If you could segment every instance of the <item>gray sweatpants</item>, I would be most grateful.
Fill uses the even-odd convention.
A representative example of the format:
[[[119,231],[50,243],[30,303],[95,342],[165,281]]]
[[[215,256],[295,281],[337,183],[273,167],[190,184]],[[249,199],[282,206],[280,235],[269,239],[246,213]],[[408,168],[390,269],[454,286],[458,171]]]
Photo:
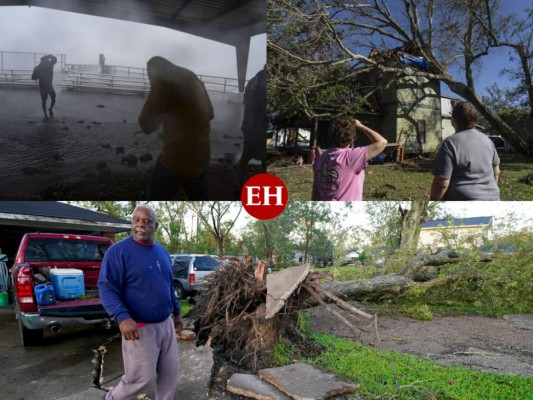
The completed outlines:
[[[134,400],[137,394],[151,382],[156,382],[156,395],[155,400],[173,400],[178,381],[179,365],[177,342],[175,335],[173,319],[171,317],[164,322],[153,324],[147,324],[140,329],[140,340],[128,340],[122,339],[122,352],[125,372],[119,384],[106,395],[106,400]]]

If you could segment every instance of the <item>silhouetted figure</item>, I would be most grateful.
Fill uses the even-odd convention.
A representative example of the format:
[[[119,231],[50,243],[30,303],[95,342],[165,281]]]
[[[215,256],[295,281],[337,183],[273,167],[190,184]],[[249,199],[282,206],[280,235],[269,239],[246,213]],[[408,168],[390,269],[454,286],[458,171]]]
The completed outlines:
[[[163,148],[154,169],[148,195],[150,200],[172,200],[180,188],[184,189],[189,200],[206,200],[209,196],[207,174],[210,158],[210,122],[214,117],[214,111],[205,86],[193,72],[173,64],[161,57],[157,56],[150,59],[147,64],[147,72],[151,86],[149,94],[139,118],[140,127],[146,133],[151,133],[163,124]]]
[[[52,84],[53,78],[53,67],[57,62],[57,58],[52,55],[46,55],[41,58],[41,63],[34,68],[31,79],[39,81],[39,86],[42,102],[42,106],[45,118],[46,120],[48,116],[46,109],[46,105],[47,97],[50,96],[51,100],[51,104],[49,109],[50,117],[54,117],[53,108],[55,104],[56,94]]]
[[[239,181],[239,188],[242,186],[246,178],[248,164],[252,158],[261,161],[261,171],[266,173],[266,64],[265,67],[260,71],[250,80],[246,86],[244,96],[244,115],[241,129],[243,133],[243,153],[237,165],[237,170]]]

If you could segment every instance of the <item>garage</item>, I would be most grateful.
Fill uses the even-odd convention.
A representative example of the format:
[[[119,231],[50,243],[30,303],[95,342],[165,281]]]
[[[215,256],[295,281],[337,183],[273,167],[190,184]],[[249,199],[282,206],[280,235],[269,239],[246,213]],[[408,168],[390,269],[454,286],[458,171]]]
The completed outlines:
[[[24,234],[32,232],[64,233],[105,236],[114,240],[117,233],[125,232],[131,229],[130,221],[120,219],[65,203],[50,201],[7,201],[0,203],[0,254],[7,255],[7,268],[11,267],[21,239]]]

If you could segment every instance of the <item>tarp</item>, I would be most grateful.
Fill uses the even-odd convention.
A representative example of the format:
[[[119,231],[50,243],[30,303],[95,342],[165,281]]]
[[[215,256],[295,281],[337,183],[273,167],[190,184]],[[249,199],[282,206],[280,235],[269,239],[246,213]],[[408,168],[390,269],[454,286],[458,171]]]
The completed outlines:
[[[421,57],[417,57],[409,54],[403,53],[398,53],[400,59],[404,64],[409,65],[416,67],[425,71],[429,71],[429,64],[425,59]]]

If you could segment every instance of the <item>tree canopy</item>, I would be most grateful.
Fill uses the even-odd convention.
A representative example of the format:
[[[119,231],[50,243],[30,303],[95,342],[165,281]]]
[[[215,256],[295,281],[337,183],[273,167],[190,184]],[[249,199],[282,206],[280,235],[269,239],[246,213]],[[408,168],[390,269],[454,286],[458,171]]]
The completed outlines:
[[[272,95],[270,107],[275,110],[281,99],[288,105],[297,104],[304,113],[309,109],[309,94],[317,87],[333,86],[339,82],[339,70],[348,79],[372,71],[396,78],[414,76],[438,80],[447,85],[450,90],[473,104],[482,115],[520,152],[528,152],[527,143],[492,109],[479,97],[474,78],[492,49],[505,48],[514,53],[515,69],[509,72],[521,82],[528,99],[530,108],[533,103],[533,91],[531,82],[532,32],[528,15],[513,15],[505,11],[500,0],[398,0],[393,2],[382,0],[366,1],[318,0],[308,1],[270,0],[267,19],[269,35],[267,41],[269,65],[269,94],[281,91],[284,96]],[[400,62],[386,62],[375,54],[397,54],[400,52],[423,58],[428,64],[427,68],[412,68]],[[302,75],[301,81],[293,79]]]

